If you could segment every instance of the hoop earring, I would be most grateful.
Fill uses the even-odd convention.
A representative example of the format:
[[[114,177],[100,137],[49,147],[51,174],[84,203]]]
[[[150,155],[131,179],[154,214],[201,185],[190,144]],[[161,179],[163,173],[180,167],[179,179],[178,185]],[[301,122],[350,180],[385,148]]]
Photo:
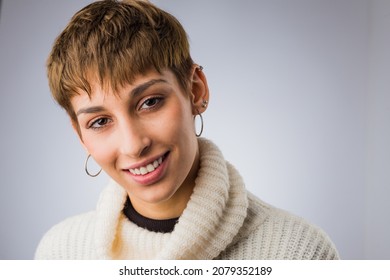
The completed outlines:
[[[102,169],[101,169],[96,173],[95,174],[91,174],[88,170],[88,162],[91,156],[91,154],[89,154],[86,159],[85,164],[85,171],[88,176],[92,177],[96,177],[101,173]]]
[[[201,114],[198,109],[195,110],[199,113],[195,116],[195,119],[198,114],[200,116],[201,124],[200,132],[198,134],[195,130],[195,133],[196,137],[200,137],[202,134],[204,126],[203,119],[202,115]]]

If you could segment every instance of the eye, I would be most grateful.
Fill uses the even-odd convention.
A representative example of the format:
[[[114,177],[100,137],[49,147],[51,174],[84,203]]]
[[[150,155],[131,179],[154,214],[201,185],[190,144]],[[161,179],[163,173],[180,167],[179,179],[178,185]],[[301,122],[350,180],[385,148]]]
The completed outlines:
[[[139,109],[144,110],[149,110],[153,109],[158,106],[163,99],[162,97],[153,97],[146,99],[141,105]]]
[[[106,126],[111,122],[109,118],[103,117],[97,119],[93,121],[92,121],[88,127],[89,128],[96,130],[98,130]]]

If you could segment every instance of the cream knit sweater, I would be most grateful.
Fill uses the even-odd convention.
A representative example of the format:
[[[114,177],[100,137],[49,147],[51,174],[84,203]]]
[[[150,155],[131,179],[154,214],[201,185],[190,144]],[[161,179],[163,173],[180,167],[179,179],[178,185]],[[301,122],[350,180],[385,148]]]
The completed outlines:
[[[139,227],[129,221],[122,212],[127,195],[123,188],[112,181],[102,193],[96,211],[70,218],[55,226],[47,233],[41,241],[35,255],[35,259],[338,259],[338,253],[331,241],[323,231],[301,219],[265,203],[246,191],[241,177],[231,164],[226,162],[218,148],[210,141],[199,138],[200,156],[200,167],[194,191],[187,206],[172,233],[155,233]]]

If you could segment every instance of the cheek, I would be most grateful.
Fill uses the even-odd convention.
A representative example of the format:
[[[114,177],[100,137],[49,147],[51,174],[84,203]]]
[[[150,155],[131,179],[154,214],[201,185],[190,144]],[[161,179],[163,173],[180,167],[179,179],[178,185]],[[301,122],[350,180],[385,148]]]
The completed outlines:
[[[89,153],[93,156],[94,160],[103,168],[109,164],[113,161],[115,156],[115,152],[112,145],[108,145],[106,139],[105,141],[103,136],[101,139],[98,137],[88,138],[84,140],[84,145],[88,152]]]
[[[177,134],[182,136],[186,135],[190,136],[194,136],[194,119],[191,110],[190,105],[186,102],[182,101],[179,106],[176,106],[170,110],[167,114],[167,119],[160,125],[164,126],[174,134]]]

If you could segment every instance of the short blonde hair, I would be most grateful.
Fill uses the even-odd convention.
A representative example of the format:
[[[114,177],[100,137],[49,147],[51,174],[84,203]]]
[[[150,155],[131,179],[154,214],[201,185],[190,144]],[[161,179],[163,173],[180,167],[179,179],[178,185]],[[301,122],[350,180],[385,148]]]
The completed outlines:
[[[91,94],[90,78],[97,78],[101,86],[109,86],[115,91],[118,87],[133,82],[135,75],[144,74],[150,70],[162,71],[167,68],[173,72],[183,90],[187,93],[193,61],[190,55],[189,46],[186,32],[176,18],[146,1],[134,0],[121,1],[106,0],[92,3],[75,14],[68,25],[55,41],[47,62],[47,67],[49,86],[54,98],[67,112],[73,121],[77,120],[70,101],[73,96],[81,91]]]

